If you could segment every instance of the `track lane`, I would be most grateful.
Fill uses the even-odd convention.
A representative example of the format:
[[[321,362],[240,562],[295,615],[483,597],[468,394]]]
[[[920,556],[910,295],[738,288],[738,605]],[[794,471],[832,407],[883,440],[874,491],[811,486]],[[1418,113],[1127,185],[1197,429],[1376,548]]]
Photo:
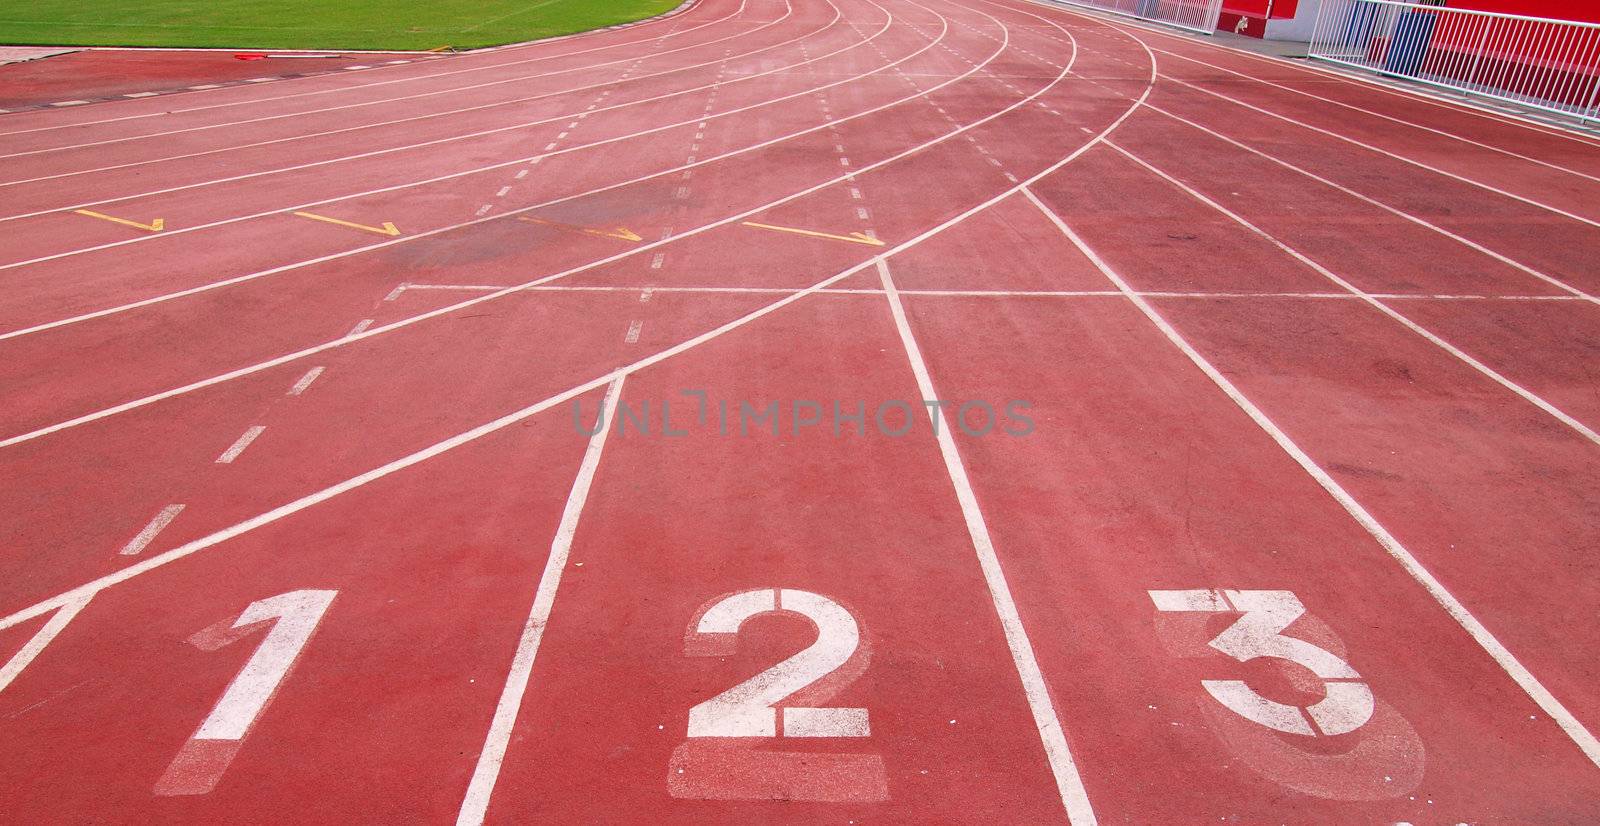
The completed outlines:
[[[27,189],[17,193],[16,211],[3,220],[19,222],[6,230],[19,236],[42,235],[47,242],[77,230],[107,240],[74,249],[51,251],[48,242],[20,248],[11,258],[10,267],[46,261],[128,239],[128,233],[95,233],[68,211],[85,206],[112,212],[151,209],[175,209],[182,216],[186,205],[212,205],[227,195],[247,205],[249,196],[259,188],[292,187],[309,195],[327,191],[316,188],[330,175],[354,177],[358,184],[345,186],[343,192],[369,191],[374,187],[359,185],[365,176],[379,183],[420,181],[436,176],[438,169],[466,168],[466,175],[483,166],[484,157],[522,155],[546,129],[553,134],[557,123],[579,117],[644,117],[628,107],[650,108],[651,103],[714,88],[731,59],[785,45],[804,37],[829,31],[833,24],[818,22],[819,28],[757,47],[735,55],[725,50],[719,57],[686,67],[698,71],[685,75],[676,71],[631,79],[626,71],[618,81],[577,88],[569,99],[560,93],[525,114],[478,112],[485,116],[481,124],[464,131],[460,123],[436,122],[420,135],[413,132],[373,145],[351,146],[343,136],[326,137],[296,147],[307,154],[288,164],[276,151],[262,154],[258,168],[237,166],[246,159],[234,158],[223,167],[207,168],[207,161],[193,160],[183,165],[193,169],[170,184],[152,190],[141,172],[128,173],[128,194],[87,200],[79,192],[66,192],[47,181],[32,186],[33,201]],[[174,234],[228,222],[203,209],[173,228]]]
[[[1116,26],[1150,40],[1157,53],[1167,52],[1186,58],[1196,58],[1237,68],[1261,79],[1327,97],[1346,105],[1377,111],[1432,129],[1473,139],[1592,175],[1600,174],[1600,161],[1595,160],[1593,148],[1600,145],[1594,137],[1430,95],[1424,90],[1399,88],[1315,62],[1297,62],[1236,50],[1148,26],[1117,21]]]
[[[296,196],[280,207],[171,228],[159,234],[130,236],[125,228],[105,224],[90,227],[79,215],[46,215],[31,221],[57,228],[37,242],[46,245],[53,243],[53,236],[68,231],[98,233],[99,244],[22,259],[1,265],[0,269],[14,269],[58,262],[77,256],[138,245],[159,245],[185,242],[189,234],[221,228],[225,231],[244,221],[263,218],[277,218],[287,211],[316,208],[366,195],[453,182],[458,179],[500,174],[509,167],[554,156],[563,156],[627,139],[650,136],[696,122],[693,116],[686,119],[668,103],[637,111],[625,104],[607,108],[620,124],[634,124],[637,117],[649,117],[652,110],[677,119],[663,124],[647,123],[603,140],[558,148],[548,144],[542,153],[527,155],[527,147],[515,143],[514,128],[491,130],[487,142],[510,160],[496,160],[486,164],[475,151],[469,155],[471,166],[441,173],[431,167],[439,161],[432,151],[410,152],[410,162],[417,168],[410,173],[390,171],[386,150],[350,156],[361,161],[364,174],[400,179],[386,186],[373,187],[349,165],[332,167],[341,175],[357,179],[346,184],[344,194],[312,201]],[[572,127],[560,127],[561,121],[582,120],[599,112],[599,102],[603,102],[608,93],[602,91],[601,98],[588,109],[537,122],[548,136],[558,136]],[[751,102],[707,112],[700,117],[726,117],[776,102],[787,95],[765,98],[753,88],[746,90]],[[189,196],[188,202],[203,196],[211,198],[193,208],[204,209],[212,205],[220,192],[195,192],[167,197],[174,198]],[[847,52],[854,46],[847,44],[818,56],[819,60]],[[256,178],[270,186],[285,186],[276,179],[269,176]],[[721,82],[726,84],[763,76],[758,73],[746,78],[725,78]],[[713,95],[719,87],[714,83],[704,85]],[[435,142],[449,144],[452,138]],[[80,261],[77,266],[95,266]],[[532,143],[536,147],[547,142]]]
[[[1024,440],[957,437],[1037,651],[1097,810],[1136,822],[1270,821],[1287,812],[1317,822],[1461,822],[1584,818],[1600,803],[1587,791],[1596,770],[1522,693],[1335,503],[1292,463],[1123,300],[1114,298],[911,298],[907,310],[935,377],[950,398],[1027,397],[1039,429]],[[1279,734],[1230,713],[1205,692],[1201,680],[1241,679],[1278,702],[1307,705],[1320,698],[1320,686],[1300,666],[1237,665],[1205,644],[1238,616],[1161,615],[1146,591],[1193,588],[1288,589],[1311,611],[1287,632],[1347,658],[1382,705],[1375,720],[1355,733],[1326,738]],[[968,239],[972,255],[961,260],[968,285],[985,285],[1013,268],[982,239]],[[926,248],[890,260],[891,270],[915,281],[939,276],[947,265]],[[1084,276],[1091,268],[1068,248],[1049,244],[1047,253]],[[1266,312],[1272,299],[1233,299],[1253,312]],[[1059,203],[1070,210],[1075,187],[1059,189]],[[1013,203],[1013,222],[1033,226]],[[1040,192],[1058,191],[1050,178]]]
[[[0,137],[131,121],[291,99],[346,92],[465,74],[483,70],[530,64],[546,58],[528,58],[525,50],[554,45],[559,52],[576,41],[602,43],[608,39],[638,34],[601,31],[581,34],[573,37],[452,56],[421,56],[426,64],[444,60],[450,68],[435,72],[414,66],[385,66],[381,71],[411,75],[406,77],[395,77],[369,84],[351,84],[350,78],[339,75],[297,79],[294,93],[286,88],[232,87],[209,91],[199,97],[186,95],[184,101],[198,104],[185,108],[172,108],[169,100],[146,99],[108,102],[115,104],[114,111],[127,113],[116,117],[84,120],[77,115],[106,115],[106,103],[79,109],[45,111],[12,115],[6,124],[18,125],[38,119],[53,124],[0,133]],[[743,7],[728,0],[699,1],[681,13],[647,21],[638,28],[650,27],[654,34],[620,43],[562,52],[568,57],[611,48],[632,47],[670,36],[687,34],[730,19]],[[685,20],[693,16],[705,16],[710,20]],[[227,97],[243,98],[229,101]]]
[[[622,397],[631,406],[679,398],[681,388],[704,388],[713,410],[704,426],[675,409],[684,438],[614,433],[598,471],[510,743],[486,821],[665,818],[715,822],[807,822],[835,818],[928,822],[988,818],[1059,822],[1062,811],[999,626],[923,419],[902,439],[877,434],[834,436],[825,426],[807,430],[718,435],[717,403],[839,399],[844,405],[919,398],[881,297],[817,297],[675,361],[631,376]],[[861,629],[860,678],[838,680],[809,703],[797,696],[786,704],[866,708],[870,737],[747,739],[685,738],[689,707],[807,645],[816,633],[800,618],[752,619],[723,661],[685,656],[685,627],[722,593],[771,587],[804,590],[845,605]],[[882,786],[865,767],[807,779],[781,753],[814,762],[881,759]],[[754,469],[764,481],[754,489],[728,467]],[[748,784],[719,783],[714,767],[722,767]],[[850,329],[852,336],[814,336],[818,329]]]
[[[382,283],[382,288],[384,288],[384,291],[388,291],[394,286],[394,282],[390,282],[390,280],[387,280],[387,274],[380,274],[386,276],[386,283]],[[938,85],[948,85],[951,83],[957,82],[958,77],[951,77]],[[805,130],[805,133],[815,133],[813,132],[821,130],[821,126],[815,126],[809,130]],[[886,108],[881,103],[879,107],[875,107],[875,110],[882,110]],[[838,126],[838,123],[845,123],[847,120],[839,120],[833,124]],[[870,115],[874,114],[874,110],[867,110],[866,114]],[[377,264],[374,264],[374,266],[382,266],[382,262]],[[832,166],[833,170],[837,170],[837,166]],[[749,163],[749,160],[745,160],[747,161],[743,163]],[[851,115],[851,117],[856,117],[856,115]],[[217,330],[221,331],[222,327]],[[371,297],[367,299],[370,301]],[[42,351],[42,354],[46,351]]]
[[[79,151],[54,150],[47,154],[30,154],[15,164],[30,173],[28,177],[16,176],[12,181],[51,180],[97,171],[137,167],[167,159],[186,159],[261,145],[263,136],[277,142],[299,137],[306,138],[479,111],[533,101],[557,99],[566,94],[600,88],[625,88],[644,79],[667,76],[716,63],[716,59],[693,62],[697,51],[729,58],[726,50],[717,48],[731,41],[750,41],[758,45],[772,28],[780,32],[804,21],[793,17],[791,4],[785,4],[783,14],[769,21],[737,26],[733,32],[706,42],[663,50],[664,40],[644,54],[580,69],[596,71],[593,77],[562,78],[561,89],[529,97],[523,87],[546,85],[551,74],[529,75],[382,101],[386,109],[349,111],[377,103],[335,107],[227,121],[201,127],[173,130],[150,136],[167,139],[156,143],[137,137],[86,145]],[[645,65],[649,61],[676,55],[666,66]],[[365,122],[350,126],[354,115],[370,115]],[[173,155],[168,147],[171,143],[187,151]],[[445,101],[432,98],[445,94],[452,96]],[[239,134],[213,131],[235,129]],[[565,75],[581,70],[576,68],[559,74]]]
[[[109,436],[121,446],[113,449],[120,452],[131,448],[137,451],[142,451],[151,446],[166,443],[166,438],[147,431],[141,437],[131,440],[126,440],[115,434],[126,433],[119,428],[112,430],[95,428],[103,436]],[[203,393],[194,397],[193,401],[197,404],[194,411],[204,417],[223,410],[236,410],[237,402],[221,404],[214,400],[207,401],[209,394]],[[188,416],[169,411],[164,415],[157,415],[157,411],[151,410],[149,415],[141,415],[137,418],[148,426],[152,425],[160,429],[164,429],[174,422],[188,419]],[[262,392],[275,395],[283,391],[277,384],[294,381],[295,376],[287,375],[288,369],[280,370],[280,380],[269,383],[272,389],[266,389],[268,384],[261,384]],[[377,363],[400,363],[420,365],[419,354],[414,353],[407,355],[401,355],[390,358],[380,358]],[[715,244],[710,244],[706,251],[712,256],[707,260],[716,260],[727,256],[726,246],[719,249]],[[459,354],[448,351],[439,352],[430,347],[424,352],[431,353],[427,358],[435,359],[440,358],[452,359]],[[430,336],[406,336],[404,342],[397,341],[403,348],[407,346],[405,342],[411,342],[415,344],[424,344],[430,340]],[[392,370],[380,370],[380,377],[388,381],[393,382]],[[235,434],[225,436],[220,432],[221,428],[217,424],[217,439],[230,442]],[[692,259],[685,263],[691,267],[691,272],[704,272],[707,268],[695,266]],[[871,135],[876,131],[868,125],[860,129],[861,135]],[[251,379],[244,384],[245,392],[250,392],[247,387],[256,385],[257,379]],[[35,455],[29,466],[45,467]],[[403,402],[404,409],[414,408],[415,400],[408,400]],[[42,570],[30,571],[30,576],[45,576]],[[423,423],[425,427],[440,427],[439,422]],[[782,248],[774,243],[773,248],[776,254],[782,254]],[[48,521],[52,524],[63,524],[53,517]],[[870,166],[863,166],[863,173],[872,171]],[[279,479],[288,478],[281,474],[272,474]],[[71,506],[73,503],[62,500],[65,505]],[[892,156],[879,164],[895,159]],[[295,374],[299,376],[300,370],[294,369]],[[249,407],[251,403],[246,401],[244,406]],[[400,402],[400,398],[396,396],[395,401]],[[739,231],[749,231],[738,227]],[[1010,108],[1017,108],[1016,103]],[[138,510],[130,507],[129,511]],[[267,381],[263,375],[262,382]],[[531,381],[536,377],[529,377]],[[136,463],[149,460],[140,460]],[[201,427],[202,430],[210,428]],[[80,448],[87,445],[79,445]],[[135,518],[129,515],[129,519]]]

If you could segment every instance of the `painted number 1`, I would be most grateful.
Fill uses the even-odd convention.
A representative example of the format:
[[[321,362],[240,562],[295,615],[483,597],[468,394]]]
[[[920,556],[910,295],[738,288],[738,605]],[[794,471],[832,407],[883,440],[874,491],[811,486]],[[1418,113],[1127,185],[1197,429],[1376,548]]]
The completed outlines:
[[[301,653],[337,592],[332,590],[298,590],[254,602],[232,623],[231,630],[239,633],[225,633],[218,637],[196,636],[196,644],[210,651],[230,644],[245,636],[243,629],[271,620],[275,620],[261,643],[154,787],[157,795],[191,795],[208,793],[213,789],[239,749],[245,737]]]

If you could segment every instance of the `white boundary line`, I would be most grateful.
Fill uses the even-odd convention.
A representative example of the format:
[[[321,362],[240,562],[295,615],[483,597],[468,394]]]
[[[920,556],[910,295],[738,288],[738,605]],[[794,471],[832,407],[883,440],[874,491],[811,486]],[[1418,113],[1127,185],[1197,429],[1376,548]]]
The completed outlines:
[[[0,188],[129,168],[150,164],[162,163],[301,140],[305,140],[367,129],[374,129],[410,122],[520,104],[606,87],[613,87],[675,73],[703,68],[720,63],[731,57],[724,56],[716,59],[649,74],[609,80],[540,94],[460,108],[437,111],[384,121],[379,121],[318,132],[307,132],[264,141],[211,148],[183,154],[164,156],[99,167],[74,170],[29,178],[0,181]],[[117,140],[132,140],[188,132],[229,127],[266,120],[295,117],[375,104],[371,103],[359,103],[340,107],[259,118],[254,120],[194,127],[170,132],[141,136],[135,136]],[[837,20],[838,16],[821,28],[785,42],[762,47],[732,57],[743,57],[788,44],[826,31]],[[450,93],[505,83],[524,83],[550,75],[534,75],[452,89]],[[504,129],[460,134],[452,138],[396,147],[388,151],[393,151],[493,133]],[[614,105],[598,111],[603,111],[660,99],[712,87],[717,84],[712,84],[623,104]],[[105,203],[173,191],[190,187],[173,187],[96,201],[89,203]],[[527,121],[520,122],[514,129],[537,125],[576,115],[572,113],[554,116],[545,120]],[[62,207],[9,216],[0,220],[8,220],[70,209],[74,207]],[[749,32],[738,33],[722,40],[748,36],[769,26],[776,25],[785,18],[780,19]],[[431,92],[417,95],[388,99],[374,103],[388,103],[447,92]],[[252,175],[241,175],[190,185],[195,186],[234,180]],[[305,165],[284,167],[284,170],[301,168]],[[353,158],[366,157],[370,152],[349,157]],[[699,45],[709,45],[723,41],[719,40]],[[38,150],[35,153],[58,150]],[[585,110],[589,115],[594,112]]]
[[[599,285],[546,285],[522,288],[521,292],[600,292],[669,294],[676,293],[786,294],[800,291],[805,288],[774,287],[674,286],[648,285],[619,286]],[[1059,298],[1124,297],[1118,290],[1014,290],[897,288],[901,296],[936,297],[1026,297]],[[1140,290],[1137,295],[1154,298],[1179,298],[1208,300],[1259,299],[1361,300],[1361,295],[1344,292],[1268,292],[1160,291]],[[1387,300],[1462,301],[1485,302],[1501,301],[1518,302],[1565,302],[1585,300],[1576,296],[1564,295],[1520,295],[1393,293],[1366,293],[1369,297]],[[507,289],[509,285],[451,284],[423,284],[409,283],[396,290],[401,294],[406,290],[489,292]],[[882,295],[883,289],[851,288],[830,288],[815,291],[825,295]]]
[[[93,121],[70,123],[0,133],[0,138],[16,135],[121,122],[131,120],[270,102],[286,99],[336,93],[507,67],[547,60],[569,57],[605,49],[639,45],[665,39],[666,37],[686,35],[703,28],[730,20],[743,11],[744,2],[737,9],[727,15],[679,32],[669,32],[637,40],[579,51],[470,67],[437,73],[357,85],[343,85],[337,88],[296,93],[179,109],[124,116]],[[222,91],[251,87],[225,87]],[[313,80],[324,76],[319,75],[313,78],[299,78],[303,80]],[[415,61],[407,65],[413,68],[420,64]],[[667,17],[659,17],[656,21],[666,21]],[[537,42],[528,45],[541,45]]]
[[[752,209],[588,263],[495,292],[367,330],[354,330],[344,337],[282,356],[78,417],[0,441],[0,448],[6,447],[173,397],[298,360],[302,358],[495,299],[535,286],[631,257],[743,219],[894,162],[963,133],[1025,104],[1052,88],[1066,75],[1065,68],[1056,79],[1029,96],[985,117],[892,156],[853,170]],[[831,121],[803,131],[812,132],[925,96],[975,73],[998,57],[1007,47],[1003,41],[991,55],[962,74],[935,86],[873,109]],[[304,265],[313,261],[282,267],[187,291],[190,294]],[[323,257],[316,261],[331,260],[364,251],[394,244],[402,238]],[[473,221],[462,226],[497,220],[536,208],[531,207]],[[106,315],[136,306],[152,304],[180,294],[166,296],[95,314]],[[450,227],[409,236],[414,239],[456,228]],[[667,173],[718,159],[717,157],[673,169]],[[81,316],[76,319],[52,324],[56,326],[95,316]],[[763,145],[759,144],[727,154],[738,154]],[[789,139],[792,135],[769,140],[768,144]],[[0,340],[17,336],[19,332],[0,335]]]
[[[1259,84],[1278,89],[1345,109],[1354,111],[1481,148],[1596,182],[1600,182],[1600,176],[1592,175],[1551,162],[1516,152],[1505,148],[1482,142],[1445,130],[1410,121],[1402,118],[1298,89],[1174,52],[1161,49],[1152,49],[1158,53],[1247,79]]]
[[[1600,142],[1591,136],[1565,127],[1488,107],[1473,99],[1459,99],[1442,96],[1426,89],[1391,85],[1371,76],[1336,70],[1331,67],[1238,49],[1195,36],[1121,18],[1107,18],[1081,11],[1065,9],[1046,0],[1023,0],[1032,4],[1118,27],[1130,25],[1141,30],[1170,38],[1182,43],[1202,46],[1228,54],[1341,81],[1354,88],[1378,92],[1462,114],[1499,122],[1504,125],[1523,128],[1549,136],[1600,147]]]
[[[1438,225],[1371,197],[1228,136],[1152,104],[1146,104],[1148,109],[1213,136],[1227,143],[1403,219],[1448,238],[1462,245],[1547,283],[1572,295],[1591,302],[1600,303],[1600,299],[1579,288]]]
[[[1518,384],[1333,272],[1308,256],[1293,248],[1228,208],[1113,142],[1105,140],[1106,145],[1156,176],[1266,241],[1369,305],[1488,378],[1532,404],[1595,445],[1600,446],[1600,435],[1540,396]]]
[[[608,383],[618,373],[631,373],[660,362],[712,340],[873,266],[876,260],[898,254],[1022,191],[1024,187],[1072,162],[1124,123],[1143,103],[1143,97],[1103,130],[1065,157],[1030,178],[916,236],[813,285],[646,358],[453,437],[222,530],[110,574],[1,618],[0,630],[10,628],[71,601],[88,596],[301,511],[497,431]],[[1030,97],[988,117],[995,117],[1028,102]],[[1151,54],[1152,72],[1145,96],[1154,84],[1154,58]],[[1076,48],[1073,57],[1062,70],[1063,77],[1076,60]],[[972,125],[950,132],[947,139]],[[975,72],[993,58],[969,70]]]
[[[269,121],[297,118],[329,112],[383,105],[440,95],[454,95],[467,91],[507,84],[523,84],[565,74],[588,71],[624,63],[634,63],[679,52],[699,50],[727,41],[745,38],[784,22],[791,14],[786,15],[748,31],[740,31],[718,39],[676,49],[602,63],[585,65],[551,72],[520,76],[448,89],[303,111],[269,115],[249,119],[188,127],[160,132],[127,136],[0,155],[0,159],[32,156],[209,130],[231,128]],[[782,46],[826,31],[834,21],[830,21],[823,27],[778,44],[761,47],[739,55],[729,56],[630,78],[610,78],[599,82],[547,93],[457,109],[450,109],[318,133],[308,133],[278,140],[292,140],[407,122],[529,102],[599,88],[617,86],[713,65],[731,57],[741,57]],[[270,144],[276,140],[135,162],[102,169],[114,169]],[[81,173],[76,172],[3,182],[0,186],[32,182]]]
[[[1047,685],[1008,584],[970,480],[952,435],[953,427],[942,406],[927,409],[941,456],[959,504],[966,528],[1018,674],[1068,818],[1073,826],[1092,826],[1097,822],[1088,794],[1058,718]],[[912,330],[885,259],[879,258],[876,265],[895,325],[923,399],[940,399]]]
[[[219,220],[56,253],[0,265],[0,271],[28,266],[104,250],[153,241],[269,216],[279,216],[308,208],[407,189],[479,174],[642,137],[712,119],[727,117],[860,80],[912,59],[936,45],[935,41],[893,63],[821,86],[713,114],[704,114],[686,120],[551,151],[374,189]],[[137,302],[0,334],[1,340],[139,307],[253,279],[261,276],[323,262],[486,222],[558,204],[687,169],[708,164],[826,128],[829,124],[818,126],[714,156],[622,182],[568,195],[493,216],[479,218],[397,238],[391,241],[354,249],[219,281]],[[830,122],[836,124],[879,111],[885,107],[880,107]],[[491,131],[505,131],[519,127],[507,127]],[[382,154],[385,150],[378,150],[366,155]],[[860,45],[856,43],[840,51],[845,51]],[[445,138],[432,143],[445,142],[453,138]]]
[[[424,141],[269,169],[255,171],[104,199],[1,216],[0,222],[4,222],[64,213],[91,206],[99,206],[325,166],[526,129],[570,119],[588,117],[743,82],[830,58],[866,45],[886,33],[893,25],[894,17],[885,10],[886,19],[882,28],[870,37],[808,60],[749,75],[736,77],[627,102],[553,115],[538,120],[526,121]],[[822,34],[843,16],[835,6],[835,18],[822,28],[779,43],[695,65],[628,79],[625,83],[703,67],[781,47]],[[602,145],[603,141],[584,144],[544,155],[526,157],[405,184],[393,185],[377,191],[389,191],[492,170],[532,160]],[[389,122],[351,127],[332,132],[314,133],[271,140],[248,146],[254,147],[382,126],[440,116],[431,114]],[[136,240],[147,240],[215,227],[255,217],[278,214],[278,209],[187,227],[157,235],[139,236]],[[108,245],[98,245],[0,265],[0,269],[24,266],[102,249]],[[227,148],[173,157],[68,173],[48,177],[64,177],[170,160],[174,160],[231,150]],[[515,103],[563,95],[571,92],[617,85],[615,80],[584,87],[511,101]],[[506,105],[496,102],[441,114],[455,114]],[[316,203],[326,203],[373,194],[366,192],[353,195],[338,196]],[[626,139],[650,132],[637,132],[618,137]],[[29,183],[39,178],[14,183]]]
[[[1344,509],[1375,541],[1483,648],[1544,712],[1550,716],[1595,766],[1600,766],[1600,742],[1530,673],[1502,643],[1414,557],[1412,553],[1225,376],[1193,347],[1148,301],[1134,293],[1122,277],[1028,189],[1024,195],[1136,306],[1143,315]]]
[[[617,373],[600,401],[599,431],[591,436],[563,510],[537,587],[528,618],[522,632],[488,732],[458,814],[457,826],[479,826],[484,820],[503,762],[563,573],[568,560],[580,517],[588,496],[617,407],[621,402],[621,391],[627,373]]]
[[[1358,139],[1290,117],[1168,75],[1162,75],[1164,79],[1270,117],[1347,143],[1373,153],[1387,157],[1415,167],[1551,213],[1593,227],[1600,228],[1600,220],[1588,218],[1536,200],[1431,165],[1367,143]]]
[[[4,691],[15,679],[88,603],[94,594],[88,594],[80,598],[62,602],[54,616],[18,651],[0,669],[0,692]]]

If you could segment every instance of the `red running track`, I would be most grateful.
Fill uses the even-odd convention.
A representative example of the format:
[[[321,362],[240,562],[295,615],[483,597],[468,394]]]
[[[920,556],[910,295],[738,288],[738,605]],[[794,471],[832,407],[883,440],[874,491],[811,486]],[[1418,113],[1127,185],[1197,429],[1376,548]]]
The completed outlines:
[[[1597,530],[1600,526],[1600,269],[1600,146],[1589,139],[1154,30],[1018,0],[703,0],[678,14],[616,31],[351,73],[0,117],[0,279],[0,721],[5,821],[414,822],[1590,823],[1600,819]]]

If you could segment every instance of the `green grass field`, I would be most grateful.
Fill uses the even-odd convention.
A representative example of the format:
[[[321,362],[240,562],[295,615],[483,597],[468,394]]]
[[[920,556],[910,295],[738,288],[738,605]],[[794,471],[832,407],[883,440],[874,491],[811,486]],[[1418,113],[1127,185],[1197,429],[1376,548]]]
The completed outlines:
[[[283,49],[427,50],[444,46],[471,48],[561,35],[649,17],[675,8],[682,0],[31,0],[9,3],[0,12],[0,44],[204,47]]]

